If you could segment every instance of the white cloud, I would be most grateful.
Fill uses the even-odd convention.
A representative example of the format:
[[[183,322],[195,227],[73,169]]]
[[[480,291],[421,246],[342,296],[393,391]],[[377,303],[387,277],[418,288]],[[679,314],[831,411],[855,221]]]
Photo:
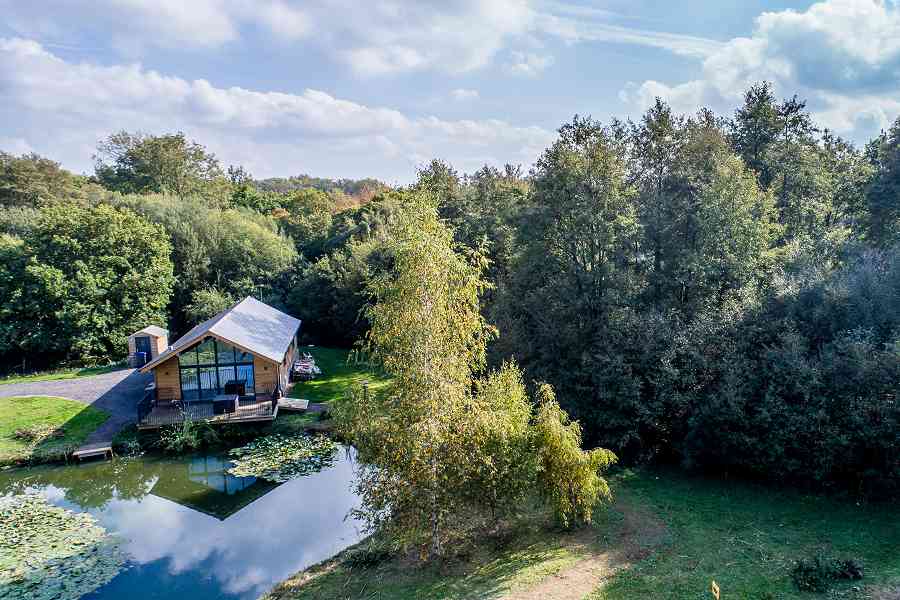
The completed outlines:
[[[512,61],[509,68],[511,73],[522,76],[531,77],[536,77],[553,64],[554,60],[552,56],[533,53],[515,51],[511,53]]]
[[[479,96],[479,90],[462,88],[458,88],[451,91],[451,95],[454,100],[461,101],[465,101],[477,99]]]
[[[262,3],[256,6],[256,18],[278,36],[287,40],[294,40],[302,38],[309,34],[312,27],[309,17],[303,12],[280,1]]]
[[[525,0],[494,0],[488,3],[477,0],[458,0],[440,3],[420,2],[381,2],[359,3],[354,0],[340,0],[310,9],[323,31],[328,31],[327,41],[352,69],[362,75],[377,75],[424,69],[435,69],[456,74],[487,66],[497,52],[532,28],[536,14]]]
[[[702,37],[617,26],[594,20],[546,14],[540,18],[540,29],[547,33],[557,36],[570,43],[585,42],[606,42],[647,46],[666,50],[679,55],[702,58],[712,54],[721,48],[721,42]]]
[[[678,110],[691,111],[703,103],[722,110],[740,102],[744,91],[753,83],[763,80],[774,82],[778,93],[806,98],[819,123],[841,133],[869,134],[889,124],[900,112],[900,11],[897,5],[874,0],[827,0],[813,5],[803,12],[792,10],[764,13],[758,17],[752,37],[734,38],[704,60],[702,79],[671,85],[652,80],[626,87],[619,96],[625,101],[645,106],[656,96],[664,97]]]
[[[308,41],[361,76],[377,76],[429,69],[459,74],[487,66],[503,51],[519,51],[532,45],[535,40],[560,39],[567,43],[606,42],[651,46],[685,56],[706,56],[718,47],[718,42],[698,37],[623,27],[607,22],[616,16],[605,10],[538,0],[449,0],[445,2],[423,2],[408,0],[305,0],[95,0],[88,6],[66,0],[44,0],[30,3],[17,0],[0,0],[0,6],[9,27],[21,37],[59,44],[92,43],[107,40],[128,58],[142,57],[150,47],[214,49],[241,39],[247,29],[260,29],[283,42]],[[515,72],[533,74],[541,70],[522,60]]]
[[[0,137],[18,140],[75,170],[89,169],[91,152],[97,140],[121,128],[159,133],[181,130],[208,146],[227,163],[244,163],[257,177],[306,171],[327,176],[378,176],[394,182],[412,179],[415,167],[434,156],[445,158],[464,170],[473,170],[486,161],[496,164],[508,161],[531,163],[554,138],[554,133],[539,127],[520,127],[500,120],[447,120],[432,116],[412,116],[390,108],[369,106],[311,89],[295,94],[217,87],[205,80],[187,80],[144,69],[138,64],[110,66],[66,62],[31,40],[0,38]]]

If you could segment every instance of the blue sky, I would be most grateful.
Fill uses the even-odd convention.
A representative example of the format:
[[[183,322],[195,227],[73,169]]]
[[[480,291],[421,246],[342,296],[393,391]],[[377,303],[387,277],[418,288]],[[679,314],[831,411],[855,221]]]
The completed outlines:
[[[681,111],[692,112],[702,105],[731,114],[749,83],[768,78],[780,94],[805,97],[820,123],[860,143],[900,115],[900,10],[895,0],[826,0],[822,2],[623,1],[504,0],[431,2],[244,0],[44,0],[32,3],[0,0],[0,149],[16,153],[36,151],[78,172],[90,172],[97,140],[119,129],[160,133],[181,130],[209,147],[227,164],[243,164],[257,177],[304,173],[333,177],[375,176],[392,183],[405,183],[431,157],[441,157],[467,173],[484,164],[518,163],[528,167],[555,137],[555,128],[578,112],[606,121],[613,116],[637,118],[657,94]]]

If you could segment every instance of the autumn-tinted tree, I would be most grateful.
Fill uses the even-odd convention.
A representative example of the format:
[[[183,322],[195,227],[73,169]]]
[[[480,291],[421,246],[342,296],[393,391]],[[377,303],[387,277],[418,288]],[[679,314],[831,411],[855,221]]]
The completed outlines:
[[[617,462],[617,456],[608,450],[599,448],[586,452],[582,450],[581,425],[570,420],[569,416],[558,406],[552,387],[542,383],[538,391],[538,406],[535,418],[535,447],[537,451],[539,490],[549,501],[559,520],[566,526],[571,521],[591,522],[594,507],[602,500],[610,500],[611,494],[608,484],[599,474]]]

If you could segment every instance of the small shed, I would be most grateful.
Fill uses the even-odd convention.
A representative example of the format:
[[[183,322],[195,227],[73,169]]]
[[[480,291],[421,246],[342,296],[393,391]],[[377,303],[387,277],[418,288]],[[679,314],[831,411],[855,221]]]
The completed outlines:
[[[154,325],[150,325],[132,334],[128,338],[128,361],[130,366],[135,367],[141,367],[158,357],[163,352],[168,348],[168,331],[160,327]]]

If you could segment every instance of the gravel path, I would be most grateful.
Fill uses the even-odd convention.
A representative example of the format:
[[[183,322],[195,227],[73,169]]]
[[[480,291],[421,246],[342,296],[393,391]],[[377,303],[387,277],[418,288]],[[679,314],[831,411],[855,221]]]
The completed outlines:
[[[115,434],[126,425],[135,421],[137,404],[141,399],[144,387],[152,380],[152,374],[143,375],[133,369],[124,369],[117,371],[93,376],[64,380],[16,383],[0,385],[0,397],[36,395],[58,396],[72,399],[105,411],[111,415],[109,419],[89,436],[85,443],[110,442]]]

